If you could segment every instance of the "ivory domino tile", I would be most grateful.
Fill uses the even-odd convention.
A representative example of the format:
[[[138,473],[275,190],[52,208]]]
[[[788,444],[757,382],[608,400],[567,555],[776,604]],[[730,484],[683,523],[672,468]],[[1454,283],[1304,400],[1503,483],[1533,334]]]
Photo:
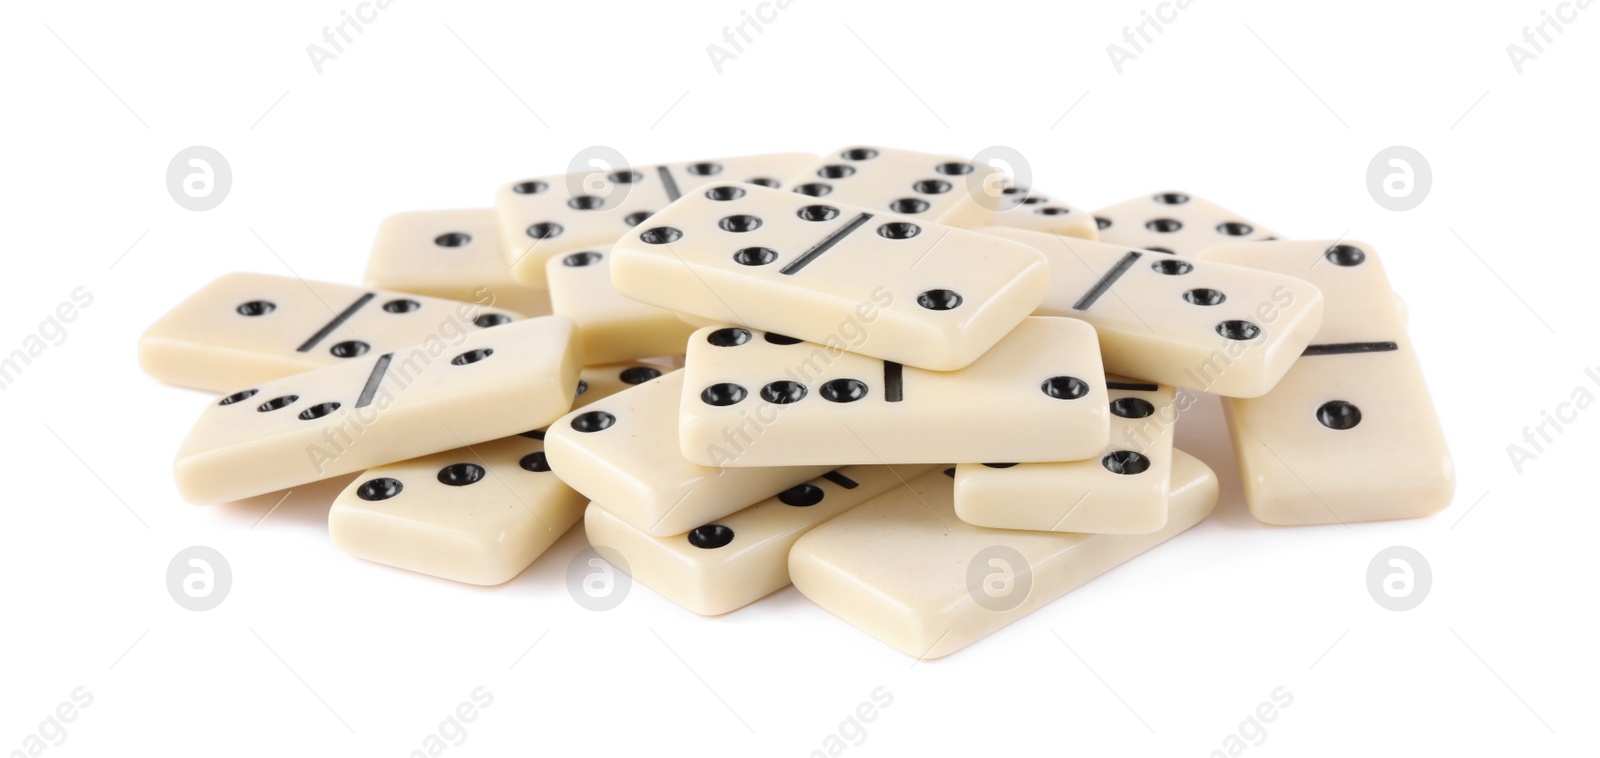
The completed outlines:
[[[689,610],[702,615],[718,615],[741,608],[789,584],[788,553],[795,541],[809,530],[931,468],[927,466],[850,466],[837,469],[731,514],[678,535],[653,536],[607,511],[601,503],[590,503],[583,519],[590,544],[622,555],[633,578]]]
[[[237,273],[219,277],[175,307],[149,328],[139,340],[139,360],[144,371],[162,382],[218,393],[409,346],[433,339],[447,339],[518,320],[517,314],[470,303],[261,274]]]
[[[1079,534],[988,529],[961,522],[954,512],[952,468],[927,473],[817,527],[799,539],[790,552],[789,573],[798,591],[839,617],[902,652],[918,658],[939,658],[960,650],[1199,523],[1215,506],[1218,490],[1215,474],[1196,458],[1174,450],[1168,524],[1146,535]]]
[[[678,439],[679,399],[683,392],[683,371],[679,370],[631,388],[573,412],[553,423],[547,433],[545,451],[552,466],[563,481],[638,529],[654,536],[678,535],[739,510],[745,506],[831,470],[832,466],[791,465],[755,468],[718,468],[691,463],[680,454]]]
[[[1093,327],[1074,319],[1033,317],[1027,319],[980,359],[960,371],[936,372],[878,360],[773,333],[738,327],[707,327],[690,337],[684,372],[679,439],[684,456],[695,463],[732,469],[749,466],[932,463],[943,461],[1065,461],[1097,456],[1107,442],[1109,423],[1104,373]]]
[[[505,437],[547,424],[571,408],[579,376],[574,328],[569,319],[551,316],[520,321],[466,335],[453,343],[438,340],[259,384],[216,401],[202,414],[179,450],[174,467],[179,493],[196,504],[231,501],[461,446]]]
[[[1225,396],[1250,397],[1266,393],[1285,374],[1314,335],[1322,317],[1323,297],[1314,285],[1286,274],[1151,253],[1122,246],[1024,230],[989,227],[984,231],[1033,246],[1049,259],[1052,281],[1036,314],[1080,318],[1097,328],[1107,371]]]
[[[954,505],[957,516],[967,523],[993,528],[1109,534],[1148,534],[1164,527],[1167,519],[1173,436],[1177,415],[1173,387],[1118,378],[1108,378],[1111,440],[1099,455],[1082,461],[1038,463],[1003,463],[961,464],[956,467]]]
[[[1203,253],[1202,259],[1302,276],[1320,288],[1326,300],[1326,316],[1312,343],[1279,383],[1263,397],[1224,401],[1248,507],[1258,520],[1279,525],[1320,524],[1420,517],[1438,512],[1450,504],[1454,491],[1453,463],[1400,310],[1376,251],[1367,244],[1349,241],[1308,241],[1215,247]]]
[[[335,499],[329,513],[329,529],[334,542],[344,552],[366,560],[460,582],[481,585],[497,585],[516,577],[581,518],[587,500],[552,474],[543,451],[543,430],[535,430],[511,437],[372,468],[360,475]],[[641,363],[583,368],[575,404],[583,405],[661,375],[661,370]]]
[[[974,232],[760,187],[717,184],[678,201],[652,218],[648,226],[618,242],[612,249],[612,277],[619,292],[640,302],[729,323],[737,323],[823,344],[851,327],[864,327],[865,338],[851,348],[864,355],[933,370],[956,370],[973,362],[1038,306],[1049,283],[1044,255],[1025,245]]]
[[[575,173],[514,181],[502,186],[497,193],[498,225],[513,276],[530,287],[546,287],[546,261],[580,251],[607,248],[644,220],[685,194],[691,194],[709,182],[738,182],[778,188],[784,179],[816,159],[812,154],[780,153]]]

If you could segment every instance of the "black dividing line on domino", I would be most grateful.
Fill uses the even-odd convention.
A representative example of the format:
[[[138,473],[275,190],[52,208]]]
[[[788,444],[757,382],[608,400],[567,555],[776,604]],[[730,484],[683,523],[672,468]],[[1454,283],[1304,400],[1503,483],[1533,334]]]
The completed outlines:
[[[857,482],[835,470],[824,474],[823,478],[845,489],[853,489],[859,486]]]
[[[1145,392],[1151,392],[1159,390],[1158,384],[1148,383],[1117,382],[1108,382],[1107,386],[1108,390],[1140,391]]]
[[[886,402],[901,402],[903,398],[903,367],[900,363],[884,361],[884,370],[885,398]]]
[[[365,293],[342,312],[337,315],[304,343],[297,348],[297,352],[308,352],[314,348],[337,329],[344,324],[359,310],[376,297],[374,293]]]
[[[354,408],[363,408],[372,403],[392,361],[393,353],[386,353],[377,360],[356,403]]]
[[[1115,284],[1132,266],[1142,256],[1142,252],[1130,251],[1087,292],[1072,306],[1076,310],[1083,311],[1089,308]]]
[[[846,237],[858,229],[873,217],[873,213],[863,212],[847,223],[820,241],[802,255],[780,270],[780,274],[793,275],[799,271],[836,245]]]
[[[1301,357],[1396,351],[1398,350],[1398,343],[1391,341],[1383,342],[1335,343],[1307,346]]]
[[[677,184],[668,167],[664,165],[658,167],[658,174],[662,182],[667,195],[669,202],[675,201],[681,197],[681,193]]]

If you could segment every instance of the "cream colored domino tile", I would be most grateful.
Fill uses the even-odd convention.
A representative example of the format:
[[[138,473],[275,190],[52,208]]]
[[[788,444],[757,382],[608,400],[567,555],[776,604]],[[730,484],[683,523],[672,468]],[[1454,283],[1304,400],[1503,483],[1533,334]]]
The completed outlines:
[[[568,318],[550,316],[526,320],[468,334],[452,342],[437,340],[256,385],[215,402],[203,413],[180,448],[174,466],[179,494],[192,503],[231,501],[470,444],[501,438],[547,424],[571,408],[579,377],[575,328]]]
[[[1184,257],[1193,257],[1206,247],[1223,243],[1275,240],[1276,234],[1258,224],[1220,206],[1184,192],[1168,191],[1141,196],[1095,211],[1100,241],[1113,244],[1175,254]]]
[[[572,319],[577,324],[585,363],[608,363],[641,359],[654,356],[682,354],[689,335],[695,329],[678,318],[675,312],[638,302],[622,295],[612,284],[608,252],[581,251],[550,259],[547,263],[547,277],[553,312]]]
[[[542,441],[534,438],[512,437],[368,470],[336,498],[329,512],[329,530],[336,545],[346,553],[370,561],[468,584],[496,585],[515,577],[581,518],[587,500],[555,477],[544,458]]]
[[[1454,493],[1453,463],[1400,310],[1379,258],[1370,245],[1357,242],[1308,241],[1225,246],[1206,250],[1201,259],[1246,266],[1303,277],[1320,288],[1327,303],[1324,320],[1312,344],[1273,390],[1260,398],[1227,400],[1225,405],[1247,505],[1258,520],[1279,525],[1321,524],[1430,516],[1448,506]]]
[[[922,221],[960,227],[975,227],[988,223],[996,210],[1008,203],[999,194],[1004,176],[991,167],[962,157],[867,146],[854,146],[842,149],[822,158],[791,181],[795,193],[833,202],[856,205],[878,212],[890,212]],[[985,194],[993,188],[994,197]]]
[[[633,578],[689,610],[702,615],[719,615],[741,608],[789,584],[788,553],[794,542],[810,529],[928,470],[929,466],[852,466],[838,469],[681,535],[653,536],[633,526],[596,503],[589,504],[584,520],[588,541],[604,554],[608,549],[621,557]]]
[[[380,224],[364,277],[365,286],[470,302],[514,311],[526,316],[550,315],[549,296],[542,286],[530,287],[512,279],[495,209],[468,209],[407,212],[390,216]]]
[[[1098,228],[1093,215],[1074,206],[1044,195],[1033,189],[1019,186],[1007,186],[1002,190],[1001,203],[997,211],[987,223],[991,226],[1013,228],[1060,235],[1092,241],[1098,239]]]
[[[469,303],[261,274],[237,273],[219,277],[169,311],[145,332],[139,342],[139,361],[144,371],[160,381],[216,394],[377,353],[388,352],[432,339],[448,339],[517,320],[515,313]]]
[[[957,370],[974,361],[1039,305],[1049,281],[1045,256],[1030,247],[996,237],[777,190],[717,184],[687,196],[653,217],[648,226],[618,242],[612,249],[612,276],[618,291],[635,300],[694,315],[771,330],[820,343],[855,328],[870,338],[853,343],[853,350],[873,357],[934,370]]]
[[[1036,314],[1081,318],[1097,328],[1107,371],[1225,396],[1250,397],[1266,393],[1283,376],[1315,334],[1322,317],[1322,296],[1314,285],[1288,275],[1139,251],[1121,246],[1017,229],[986,227],[983,232],[1032,245],[1050,260],[1050,286]]]
[[[329,513],[329,529],[335,543],[342,551],[362,559],[455,581],[481,585],[498,585],[518,575],[581,518],[587,499],[555,478],[543,454],[543,430],[368,469],[335,499]],[[576,404],[583,405],[661,375],[659,369],[641,364],[586,367],[581,371]]]
[[[741,327],[708,327],[690,338],[684,373],[679,435],[684,456],[697,464],[734,468],[751,466],[928,463],[943,461],[1065,461],[1098,456],[1108,441],[1109,418],[1104,373],[1093,327],[1074,319],[1033,317],[1025,320],[982,358],[958,372],[928,371]]]
[[[959,464],[955,478],[955,513],[969,524],[996,528],[1110,534],[1148,534],[1166,525],[1174,427],[1178,414],[1173,387],[1108,376],[1111,418],[1111,440],[1096,458],[1071,462]]]
[[[796,542],[789,556],[789,573],[798,591],[834,614],[898,650],[920,659],[944,657],[977,641],[1200,522],[1215,507],[1218,490],[1215,474],[1196,458],[1174,450],[1168,524],[1148,535],[1096,535],[990,529],[967,524],[955,516],[950,469],[931,471],[810,531]]]
[[[784,179],[816,160],[815,154],[779,153],[574,173],[514,181],[500,187],[496,196],[499,228],[513,275],[527,286],[546,287],[546,260],[580,251],[607,248],[643,220],[679,198],[711,182],[740,182],[778,188]]]
[[[591,500],[603,503],[608,510],[643,532],[657,536],[681,534],[830,470],[832,466],[788,466],[759,468],[721,469],[689,463],[679,452],[678,433],[679,400],[683,391],[683,371],[672,372],[573,412],[553,423],[546,434],[546,454],[559,477]]]

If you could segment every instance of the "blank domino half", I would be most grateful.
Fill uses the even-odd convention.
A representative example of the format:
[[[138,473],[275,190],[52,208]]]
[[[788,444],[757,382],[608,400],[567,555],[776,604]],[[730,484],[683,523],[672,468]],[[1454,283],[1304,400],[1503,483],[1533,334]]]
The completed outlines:
[[[549,315],[549,298],[543,287],[530,287],[513,279],[494,209],[410,211],[390,216],[381,222],[363,279],[366,286],[476,303],[510,310],[526,316]]]
[[[469,444],[506,437],[550,423],[571,408],[579,377],[575,328],[569,319],[548,315],[465,335],[451,345],[441,341],[379,354],[264,383],[220,399],[203,412],[179,450],[174,468],[179,492],[188,501],[200,504],[232,501]]]
[[[708,327],[691,335],[686,356],[679,435],[684,456],[697,464],[729,468],[754,466],[925,463],[952,461],[1066,461],[1097,456],[1107,442],[1109,417],[1103,368],[1093,327],[1076,319],[1030,317],[975,362],[960,371],[936,372],[874,359],[783,336],[739,327]]]
[[[329,513],[329,528],[334,543],[346,553],[370,561],[469,584],[492,585],[506,582],[520,573],[581,518],[587,500],[553,475],[543,452],[543,430],[368,469],[335,498]],[[576,403],[583,405],[661,375],[660,369],[639,363],[583,368]]]
[[[957,465],[955,480],[955,512],[964,522],[985,527],[1046,531],[1115,534],[1147,534],[1163,528],[1167,519],[1173,436],[1178,413],[1172,387],[1108,377],[1111,440],[1098,456],[1082,461],[1043,463],[990,463]]]
[[[1215,505],[1218,491],[1215,474],[1196,458],[1174,450],[1168,524],[1147,535],[1097,535],[989,529],[968,524],[955,517],[951,468],[930,472],[825,523],[798,539],[788,559],[791,579],[801,593],[834,614],[898,650],[920,659],[944,657],[977,641],[1202,521]]]
[[[649,227],[618,242],[612,250],[612,274],[617,289],[630,298],[676,311],[777,332],[818,343],[840,340],[848,329],[859,333],[849,349],[872,357],[933,370],[957,370],[973,362],[1038,306],[1048,285],[1049,273],[1044,256],[1029,246],[983,234],[792,193],[756,187],[715,184],[682,199],[652,218]]]
[[[1193,258],[1206,247],[1225,243],[1275,240],[1278,236],[1258,224],[1220,206],[1184,192],[1168,191],[1138,197],[1095,211],[1100,241]]]
[[[608,253],[600,251],[580,251],[549,259],[547,263],[547,279],[552,309],[556,314],[569,317],[576,323],[586,363],[612,363],[668,355],[681,355],[693,327],[681,320],[675,312],[638,302],[620,294],[612,284]]]
[[[741,608],[789,584],[788,553],[794,542],[810,529],[928,470],[930,466],[849,466],[831,472],[681,535],[653,536],[633,526],[594,502],[584,515],[585,531],[592,546],[611,550],[625,559],[630,576],[690,611],[704,615],[719,615]]]
[[[237,273],[220,276],[167,313],[144,333],[139,342],[139,361],[144,371],[162,382],[218,393],[425,342],[460,338],[463,334],[512,322],[515,314],[470,303],[261,274]]]
[[[1260,398],[1227,401],[1225,407],[1248,506],[1259,521],[1279,525],[1318,524],[1419,517],[1433,514],[1449,505],[1454,491],[1453,463],[1399,308],[1377,254],[1365,243],[1312,241],[1224,246],[1206,251],[1201,258],[1302,276],[1323,290],[1327,314],[1312,344],[1273,390]]]
[[[821,159],[792,180],[793,191],[798,194],[957,227],[975,227],[987,223],[996,210],[1010,204],[1001,195],[1003,176],[991,167],[962,157],[867,146],[854,146],[839,150]],[[991,200],[984,194],[990,191],[996,193]]]
[[[1025,230],[988,227],[982,231],[1031,245],[1049,259],[1052,274],[1049,288],[1036,314],[1080,318],[1097,328],[1107,371],[1225,396],[1250,397],[1266,393],[1283,376],[1315,334],[1322,317],[1322,295],[1313,284],[1287,275],[1206,261],[1184,260],[1121,246]]]
[[[779,188],[783,180],[817,159],[814,154],[780,153],[585,172],[514,181],[502,186],[497,193],[498,225],[513,276],[529,286],[545,287],[546,260],[585,250],[607,248],[644,219],[708,182],[739,182]]]
[[[1098,228],[1093,215],[1066,203],[1048,197],[1030,188],[1018,186],[1007,186],[1002,191],[1002,202],[997,211],[987,222],[991,226],[1012,228],[1060,235],[1087,240],[1098,240]]]
[[[792,486],[821,475],[834,466],[785,465],[780,467],[724,469],[693,464],[680,455],[678,439],[679,401],[683,391],[684,371],[675,371],[572,412],[551,425],[546,435],[546,454],[560,479],[641,531],[656,536],[680,534],[713,521]]]

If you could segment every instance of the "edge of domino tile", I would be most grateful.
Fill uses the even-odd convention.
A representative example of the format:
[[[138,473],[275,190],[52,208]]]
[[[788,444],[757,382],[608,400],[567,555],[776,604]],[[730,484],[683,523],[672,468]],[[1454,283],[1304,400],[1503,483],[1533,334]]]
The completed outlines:
[[[892,590],[875,585],[859,564],[850,567],[828,566],[810,555],[808,543],[827,539],[831,531],[856,529],[856,521],[883,521],[862,527],[887,541],[894,539],[882,531],[895,525],[872,515],[872,500],[804,534],[790,552],[790,576],[797,590],[837,617],[907,655],[923,660],[945,657],[983,639],[1104,574],[1204,521],[1213,511],[1220,495],[1218,476],[1203,461],[1175,448],[1168,526],[1147,535],[1091,535],[991,529],[972,526],[950,516],[943,535],[954,538],[947,549],[964,552],[972,541],[1022,550],[1034,582],[1025,601],[1013,609],[998,612],[979,607],[959,577],[965,575],[971,557],[955,560],[949,576],[929,578],[947,583],[950,593],[928,618],[917,617],[910,598],[897,597]],[[1061,586],[1041,587],[1039,582],[1056,579]],[[939,470],[923,477],[943,476]]]

